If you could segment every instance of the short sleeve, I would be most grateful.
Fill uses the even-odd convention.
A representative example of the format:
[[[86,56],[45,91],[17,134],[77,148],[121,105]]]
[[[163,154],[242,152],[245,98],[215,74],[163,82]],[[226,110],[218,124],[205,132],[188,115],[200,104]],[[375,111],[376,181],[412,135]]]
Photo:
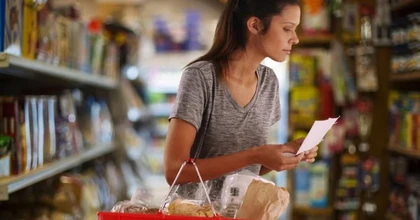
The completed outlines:
[[[273,125],[279,121],[281,116],[280,105],[280,96],[279,83],[278,79],[273,70],[271,70],[271,71],[274,76],[274,92],[273,96],[274,98],[271,113],[271,118],[270,116],[271,121],[271,125]]]
[[[195,127],[198,131],[200,127],[202,119],[206,101],[207,93],[206,83],[204,77],[202,73],[198,68],[192,67],[187,67],[182,74],[181,80],[179,85],[175,103],[170,116],[169,119],[176,118],[181,119],[189,123]]]

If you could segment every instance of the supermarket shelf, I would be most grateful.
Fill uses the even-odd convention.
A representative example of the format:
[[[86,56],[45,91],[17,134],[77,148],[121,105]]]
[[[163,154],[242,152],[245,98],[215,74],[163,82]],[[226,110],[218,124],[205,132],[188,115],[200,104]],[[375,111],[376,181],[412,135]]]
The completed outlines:
[[[297,44],[297,47],[301,46],[318,45],[326,45],[330,44],[333,39],[333,37],[334,36],[325,34],[319,35],[308,35],[302,34],[300,35],[299,36],[299,44]]]
[[[420,159],[420,150],[419,152],[413,151],[415,150],[410,150],[399,147],[391,147],[393,146],[389,147],[389,150],[412,158]]]
[[[12,193],[29,186],[46,179],[79,165],[83,163],[96,158],[104,155],[115,150],[117,146],[114,144],[109,145],[95,146],[80,153],[45,165],[37,169],[33,170],[21,175],[10,177],[0,179],[0,200],[8,200],[8,194]]]
[[[304,207],[294,206],[293,209],[294,215],[302,215],[321,216],[332,216],[334,211],[333,209],[329,207],[327,208],[318,208]]]
[[[408,81],[419,80],[420,82],[420,72],[412,72],[408,73],[405,73],[391,74],[391,78],[390,76],[391,81]]]
[[[420,6],[420,1],[418,0],[403,0],[399,3],[391,5],[391,11],[396,11],[405,10],[413,7]]]
[[[99,76],[64,67],[54,66],[51,64],[44,63],[37,61],[31,60],[16,56],[5,53],[0,53],[0,74],[8,75],[16,77],[31,79],[36,78],[42,79],[42,77],[47,77],[51,78],[58,79],[65,82],[70,82],[78,84],[88,85],[101,88],[112,89],[117,86],[117,81],[113,79]]]

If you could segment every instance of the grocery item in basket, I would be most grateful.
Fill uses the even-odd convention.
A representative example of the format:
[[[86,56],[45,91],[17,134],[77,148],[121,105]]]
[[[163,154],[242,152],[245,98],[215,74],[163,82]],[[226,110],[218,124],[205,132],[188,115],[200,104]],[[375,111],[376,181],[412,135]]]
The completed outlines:
[[[247,191],[244,197],[242,204],[237,213],[236,218],[243,219],[273,220],[277,220],[288,206],[290,196],[288,191],[284,188],[275,186],[272,184],[256,180],[253,180],[249,186]]]
[[[150,206],[150,202],[152,197],[146,190],[138,188],[132,196],[131,200],[120,201],[115,204],[111,211],[111,212],[126,213],[134,213],[149,214],[153,213],[153,214],[158,212],[158,209]]]
[[[234,218],[239,208],[242,203],[244,197],[252,180],[257,180],[265,182],[274,185],[274,183],[270,181],[266,180],[260,176],[255,174],[248,170],[245,170],[229,175],[225,178],[221,194],[220,205],[220,209],[219,211],[223,217],[227,217]]]
[[[127,200],[123,201],[120,201],[115,204],[111,211],[111,212],[128,213],[146,213],[147,209],[148,211],[147,207],[142,204],[137,203]]]
[[[179,199],[179,198],[172,201],[169,205],[168,210],[168,214],[171,215],[187,216],[202,217],[214,217],[213,213],[209,204],[202,204],[202,201]]]

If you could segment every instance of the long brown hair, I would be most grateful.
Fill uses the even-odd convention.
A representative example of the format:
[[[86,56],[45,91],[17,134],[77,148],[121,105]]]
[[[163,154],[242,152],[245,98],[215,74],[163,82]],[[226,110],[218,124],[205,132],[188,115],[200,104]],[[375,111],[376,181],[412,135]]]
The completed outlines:
[[[228,68],[228,60],[230,55],[237,49],[245,49],[248,38],[247,35],[247,20],[254,16],[261,20],[265,28],[261,32],[261,34],[265,34],[270,26],[271,22],[272,16],[280,14],[286,6],[293,5],[299,5],[298,0],[228,0],[227,4],[218,22],[214,38],[213,45],[207,53],[195,60],[188,65],[201,61],[208,61],[213,62],[216,71],[219,77],[223,77],[226,73]]]

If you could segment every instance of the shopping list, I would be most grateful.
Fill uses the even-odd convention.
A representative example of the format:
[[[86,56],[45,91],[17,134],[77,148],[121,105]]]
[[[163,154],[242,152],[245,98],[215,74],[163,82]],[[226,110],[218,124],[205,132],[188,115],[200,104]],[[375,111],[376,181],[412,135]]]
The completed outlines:
[[[297,155],[298,155],[303,152],[310,150],[321,142],[326,134],[332,127],[335,124],[339,117],[335,118],[330,118],[326,120],[316,120],[312,126],[308,134],[304,140],[300,148],[296,154]]]

